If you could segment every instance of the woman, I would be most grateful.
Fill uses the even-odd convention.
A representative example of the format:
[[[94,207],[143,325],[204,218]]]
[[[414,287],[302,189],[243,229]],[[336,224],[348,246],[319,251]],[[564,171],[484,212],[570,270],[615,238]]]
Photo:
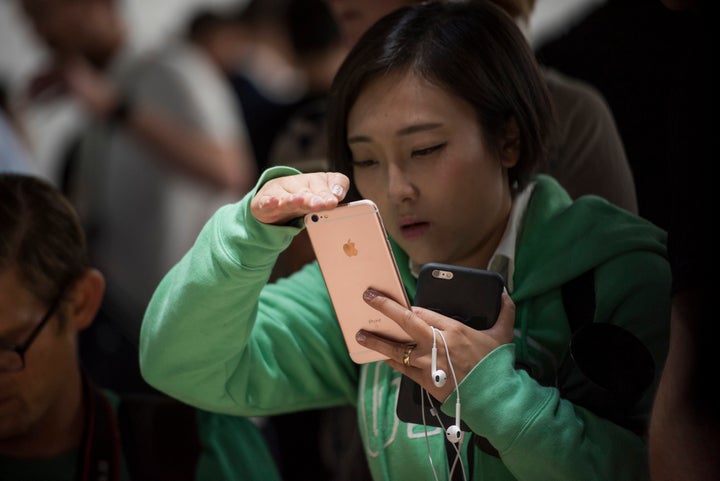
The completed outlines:
[[[616,326],[641,344],[657,367],[663,362],[667,343],[669,271],[665,253],[665,234],[649,223],[594,196],[573,201],[554,179],[531,174],[544,157],[552,119],[546,87],[522,33],[505,13],[485,2],[424,3],[400,10],[379,21],[361,38],[336,75],[330,99],[330,154],[339,172],[304,174],[283,166],[265,171],[256,189],[240,202],[220,209],[206,226],[192,250],[165,276],[148,308],[141,332],[141,364],[147,381],[169,394],[206,409],[249,415],[263,415],[355,403],[368,460],[374,479],[434,479],[446,466],[444,432],[398,421],[394,408],[401,374],[408,375],[442,403],[443,412],[453,415],[458,394],[454,381],[437,388],[431,378],[432,327],[442,330],[445,343],[438,343],[438,368],[451,373],[444,354],[447,346],[462,397],[462,419],[483,443],[462,442],[463,471],[469,479],[647,480],[646,448],[639,430],[647,418],[655,382],[653,375],[632,400],[623,399],[621,412],[582,406],[560,381],[574,328],[562,300],[563,287],[591,272],[594,322]],[[349,358],[318,266],[313,263],[291,277],[266,285],[275,259],[302,228],[301,217],[358,195],[373,200],[381,211],[409,297],[414,297],[417,268],[430,261],[494,270],[504,276],[509,294],[494,328],[478,332],[452,319],[417,307],[410,311],[369,288],[365,293],[366,302],[397,321],[415,341],[415,349],[359,331],[357,341],[390,357],[388,361],[356,366]]]

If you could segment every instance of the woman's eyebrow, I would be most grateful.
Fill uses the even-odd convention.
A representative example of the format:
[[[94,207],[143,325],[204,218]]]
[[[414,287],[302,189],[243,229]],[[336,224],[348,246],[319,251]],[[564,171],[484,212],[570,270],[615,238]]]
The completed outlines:
[[[396,133],[397,136],[405,136],[424,131],[432,130],[440,127],[443,125],[440,123],[434,122],[430,123],[416,124],[401,128]],[[364,142],[370,142],[371,140],[368,136],[360,135],[348,137],[348,143],[350,144]]]
[[[432,123],[427,123],[411,125],[407,127],[402,128],[396,132],[399,137],[400,136],[409,135],[415,133],[424,131],[431,130],[441,127],[441,123],[434,122]]]
[[[369,137],[361,135],[356,135],[358,136],[353,136],[348,138],[347,142],[349,144],[365,142],[366,143],[372,141]]]

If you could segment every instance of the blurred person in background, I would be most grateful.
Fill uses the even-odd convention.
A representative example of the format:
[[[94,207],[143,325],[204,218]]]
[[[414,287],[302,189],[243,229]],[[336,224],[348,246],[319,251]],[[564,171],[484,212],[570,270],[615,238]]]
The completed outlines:
[[[699,47],[708,43],[703,37],[704,27],[698,23],[700,19],[689,12],[667,9],[659,0],[605,0],[560,35],[545,42],[537,48],[538,57],[546,65],[589,83],[602,93],[614,115],[635,183],[639,214],[665,230],[670,230],[673,191],[676,179],[670,168],[674,161],[678,132],[678,119],[694,119],[699,105],[677,108],[690,91],[703,88],[694,72],[710,59]]]
[[[713,382],[718,370],[718,361],[714,353],[718,330],[711,300],[717,291],[714,268],[717,263],[717,252],[711,227],[714,216],[715,162],[717,155],[715,126],[717,86],[717,2],[702,0],[607,0],[560,36],[540,46],[538,51],[543,61],[592,83],[604,94],[615,114],[636,182],[640,215],[668,231],[668,251],[672,272],[672,306],[670,348],[654,404],[649,431],[649,462],[653,481],[688,479],[703,481],[720,479],[720,463],[717,458],[720,439],[719,399]]]
[[[689,37],[683,29],[668,30],[669,40],[680,46],[673,71],[677,79],[672,85],[688,82],[686,88],[665,91],[674,108],[665,120],[673,126],[672,130],[669,172],[672,180],[668,250],[673,276],[670,348],[654,403],[649,432],[649,456],[652,481],[670,481],[682,479],[709,481],[720,479],[720,461],[716,455],[720,450],[720,397],[712,380],[717,376],[719,362],[713,351],[720,332],[711,301],[717,291],[714,268],[717,264],[717,251],[712,243],[713,236],[709,221],[714,215],[714,159],[717,154],[712,140],[715,136],[715,105],[711,102],[717,85],[717,33],[715,22],[717,18],[717,2],[698,0],[662,0],[663,4],[694,26]]]
[[[289,109],[284,123],[273,136],[268,159],[270,165],[291,165],[304,172],[324,171],[329,168],[326,151],[327,138],[325,128],[326,97],[336,71],[349,50],[343,40],[339,27],[328,6],[324,0],[290,0],[286,15],[286,22],[298,67],[304,74],[306,89],[305,95]],[[307,234],[303,233],[294,238],[290,246],[281,255],[275,266],[271,279],[285,277],[300,268],[310,259],[315,258]]]
[[[28,140],[21,126],[17,120],[17,116],[10,104],[6,88],[2,82],[0,82],[0,172],[34,172],[36,168],[33,161],[28,144]]]
[[[192,42],[206,52],[228,81],[247,130],[247,134],[259,172],[266,168],[269,145],[275,133],[296,101],[306,91],[306,81],[296,62],[285,23],[288,4],[295,0],[253,0],[246,4],[222,8],[203,5],[194,11],[186,26],[187,35]]]
[[[107,286],[99,321],[85,336],[98,338],[84,344],[98,363],[93,366],[99,379],[114,383],[118,389],[146,389],[137,369],[136,347],[139,325],[150,295],[163,273],[185,253],[209,215],[219,206],[237,199],[257,180],[257,168],[227,80],[206,52],[184,38],[172,38],[155,50],[140,55],[130,49],[126,23],[117,0],[21,0],[22,10],[51,54],[49,65],[32,83],[31,94],[36,96],[65,95],[78,100],[92,116],[68,154],[61,185],[79,212],[88,235],[91,259],[106,276]],[[121,367],[104,361],[103,348],[127,353]]]

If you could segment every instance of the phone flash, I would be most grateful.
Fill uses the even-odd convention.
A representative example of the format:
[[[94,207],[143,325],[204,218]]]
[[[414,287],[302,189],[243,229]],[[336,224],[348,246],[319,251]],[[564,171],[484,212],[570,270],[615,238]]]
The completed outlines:
[[[449,271],[437,269],[432,270],[432,276],[439,279],[443,279],[448,280],[453,278],[453,273]]]

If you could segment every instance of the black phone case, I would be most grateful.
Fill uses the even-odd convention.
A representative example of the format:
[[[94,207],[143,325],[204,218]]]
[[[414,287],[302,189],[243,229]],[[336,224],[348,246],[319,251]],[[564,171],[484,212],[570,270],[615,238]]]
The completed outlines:
[[[414,305],[430,309],[460,321],[475,329],[483,330],[492,326],[496,320],[500,310],[504,280],[499,274],[489,271],[436,263],[429,263],[422,267],[419,274]],[[431,405],[420,385],[403,375],[400,383],[396,412],[399,419],[408,423],[423,424],[422,404],[421,395],[426,397],[424,404],[425,410],[424,423],[429,426],[441,426],[440,421],[430,413]],[[445,428],[455,423],[455,418],[440,412],[440,402],[430,396]],[[454,383],[452,373],[446,369],[449,383]],[[467,432],[471,430],[462,422],[461,429]]]

